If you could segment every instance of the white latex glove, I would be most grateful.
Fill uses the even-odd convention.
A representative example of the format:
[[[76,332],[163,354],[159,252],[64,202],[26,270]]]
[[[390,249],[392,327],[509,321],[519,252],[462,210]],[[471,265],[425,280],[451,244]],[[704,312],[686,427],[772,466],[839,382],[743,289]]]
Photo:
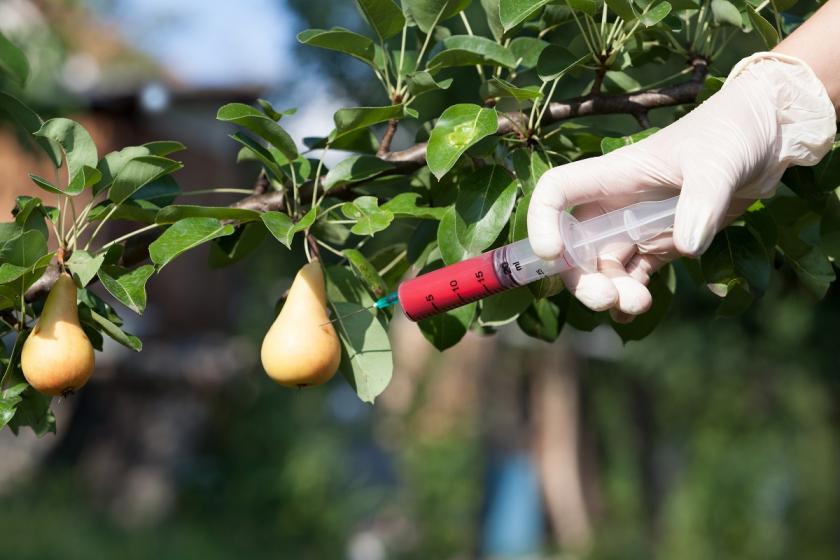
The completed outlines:
[[[681,119],[644,140],[599,157],[582,160],[554,168],[543,175],[533,194],[528,213],[528,233],[534,253],[545,259],[554,259],[565,250],[558,223],[560,213],[571,207],[580,220],[644,200],[661,199],[680,194],[673,230],[643,245],[611,248],[609,254],[599,254],[599,273],[571,270],[562,275],[567,288],[585,305],[596,311],[612,309],[615,320],[626,321],[650,308],[652,298],[646,287],[651,273],[680,255],[697,256],[705,251],[718,231],[740,214],[756,199],[772,196],[785,169],[793,165],[815,165],[830,149],[836,133],[835,110],[822,83],[804,61],[775,53],[759,53],[741,61],[730,74],[722,89]]]

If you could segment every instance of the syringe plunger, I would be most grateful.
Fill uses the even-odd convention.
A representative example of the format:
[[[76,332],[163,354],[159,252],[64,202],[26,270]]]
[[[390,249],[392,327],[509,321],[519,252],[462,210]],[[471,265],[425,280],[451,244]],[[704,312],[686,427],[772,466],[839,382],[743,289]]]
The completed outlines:
[[[628,245],[645,242],[672,228],[678,198],[674,197],[660,201],[642,202],[580,222],[568,213],[561,214],[560,225],[566,250],[559,258],[549,261],[542,260],[533,253],[527,238],[477,256],[424,274],[402,283],[398,291],[399,302],[408,317],[416,321],[472,302],[502,291],[546,278],[575,267],[590,272],[597,271],[598,256]]]

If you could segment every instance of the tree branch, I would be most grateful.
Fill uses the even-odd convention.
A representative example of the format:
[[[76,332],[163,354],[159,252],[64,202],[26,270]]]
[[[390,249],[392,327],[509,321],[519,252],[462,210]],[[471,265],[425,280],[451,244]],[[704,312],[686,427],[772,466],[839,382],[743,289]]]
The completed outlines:
[[[634,115],[644,125],[649,110],[693,103],[701,90],[708,71],[708,60],[697,58],[690,62],[693,67],[692,77],[684,83],[632,93],[608,96],[595,94],[550,104],[541,124],[548,125],[574,118],[594,115],[625,114]],[[426,143],[420,143],[402,151],[388,152],[396,126],[389,125],[380,147],[385,146],[385,153],[379,153],[381,158],[394,164],[396,173],[409,173],[426,164]],[[264,179],[258,177],[254,194],[232,204],[231,207],[255,210],[260,212],[284,210],[285,205],[284,193],[280,191],[268,191]],[[159,232],[150,232],[127,240],[121,262],[122,266],[133,266],[149,259],[148,247],[158,236]],[[45,296],[58,278],[59,270],[57,263],[52,263],[43,275],[26,291],[25,298],[28,303]],[[528,134],[527,127],[528,117],[520,112],[499,113],[497,136],[515,132],[524,135]],[[352,183],[331,189],[330,195],[340,198],[351,196]],[[317,181],[320,186],[320,177],[303,186],[301,196],[309,196]]]
[[[638,115],[655,109],[693,103],[701,90],[708,71],[708,62],[704,59],[698,58],[691,61],[693,69],[692,77],[688,81],[670,86],[619,95],[589,95],[564,101],[551,103],[541,123],[543,125],[548,125],[574,118],[599,115],[620,114]],[[421,143],[404,150],[387,154],[382,158],[404,168],[419,167],[425,164],[427,143]],[[519,112],[499,113],[499,125],[496,134],[502,135],[514,132],[520,132],[527,127],[527,117]]]
[[[161,233],[151,231],[147,233],[131,238],[124,243],[124,250],[119,264],[126,267],[130,267],[141,263],[149,259],[148,247]],[[278,191],[254,194],[244,198],[232,204],[231,207],[254,210],[261,212],[280,210],[284,208],[285,200],[282,192]],[[25,295],[25,301],[31,302],[46,296],[59,276],[60,270],[57,262],[53,262],[48,267],[44,274],[30,286]]]
[[[377,152],[377,156],[382,157],[390,152],[390,148],[398,126],[399,120],[397,119],[390,119],[388,122],[387,128],[384,134],[379,148]]]

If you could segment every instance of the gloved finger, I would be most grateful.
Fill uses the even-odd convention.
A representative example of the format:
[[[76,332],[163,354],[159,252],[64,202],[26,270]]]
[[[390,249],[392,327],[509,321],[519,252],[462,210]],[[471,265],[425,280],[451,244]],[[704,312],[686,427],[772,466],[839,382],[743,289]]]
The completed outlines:
[[[617,309],[623,313],[634,316],[639,315],[649,310],[652,304],[652,297],[645,285],[629,275],[620,260],[609,257],[601,260],[599,267],[602,273],[611,280],[618,294]]]
[[[615,323],[624,324],[629,324],[638,316],[625,313],[616,308],[609,309],[610,316]]]
[[[666,264],[679,256],[673,246],[673,241],[671,235],[666,238],[670,243],[672,251],[652,254],[644,254],[638,253],[631,258],[624,268],[626,274],[635,281],[646,288],[652,274]],[[640,313],[632,313],[626,312],[618,308],[614,308],[610,310],[611,317],[616,323],[627,324],[633,321]],[[648,311],[653,302],[652,297],[648,289],[648,294],[650,297],[650,304],[644,312]]]
[[[714,157],[696,158],[691,155],[692,150],[687,150],[682,162],[683,184],[676,210],[673,235],[675,246],[681,254],[688,256],[699,256],[708,248],[717,232],[723,225],[735,187],[735,179],[726,166],[715,161]]]
[[[679,256],[676,254],[640,254],[634,256],[627,264],[625,268],[626,272],[633,278],[640,283],[647,286],[652,275],[664,266]]]
[[[557,167],[545,173],[540,180],[532,196],[528,212],[528,229],[530,242],[535,254],[547,260],[556,258],[564,251],[564,245],[559,226],[560,215],[568,208],[609,197],[638,192],[646,187],[657,186],[647,171],[652,168],[639,162],[645,157],[643,152],[633,153],[620,149],[607,155],[578,161]]]
[[[571,294],[587,307],[595,311],[603,311],[616,305],[619,295],[613,282],[602,273],[588,273],[578,269],[571,269],[560,274],[564,284]]]

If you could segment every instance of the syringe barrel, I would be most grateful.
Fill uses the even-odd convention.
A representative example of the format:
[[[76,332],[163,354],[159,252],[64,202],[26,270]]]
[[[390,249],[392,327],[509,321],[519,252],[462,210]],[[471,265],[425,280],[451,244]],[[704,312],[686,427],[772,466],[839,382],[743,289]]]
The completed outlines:
[[[533,253],[527,238],[457,263],[434,270],[402,283],[398,290],[399,301],[406,315],[412,320],[417,321],[467,304],[499,292],[546,278],[575,267],[590,272],[597,270],[598,255],[609,253],[613,248],[620,249],[626,245],[646,241],[672,227],[677,198],[666,200],[640,203],[580,222],[568,213],[561,214],[559,224],[566,246],[564,254],[556,260],[544,261]]]
[[[494,250],[478,256],[431,271],[401,283],[398,290],[400,305],[408,318],[417,321],[465,305],[506,289],[499,279],[494,267]]]
[[[434,270],[402,283],[399,288],[399,300],[405,314],[412,320],[417,321],[509,289],[543,279],[573,267],[572,263],[564,257],[554,261],[544,261],[535,256],[528,240],[524,239],[488,252],[476,257]]]

